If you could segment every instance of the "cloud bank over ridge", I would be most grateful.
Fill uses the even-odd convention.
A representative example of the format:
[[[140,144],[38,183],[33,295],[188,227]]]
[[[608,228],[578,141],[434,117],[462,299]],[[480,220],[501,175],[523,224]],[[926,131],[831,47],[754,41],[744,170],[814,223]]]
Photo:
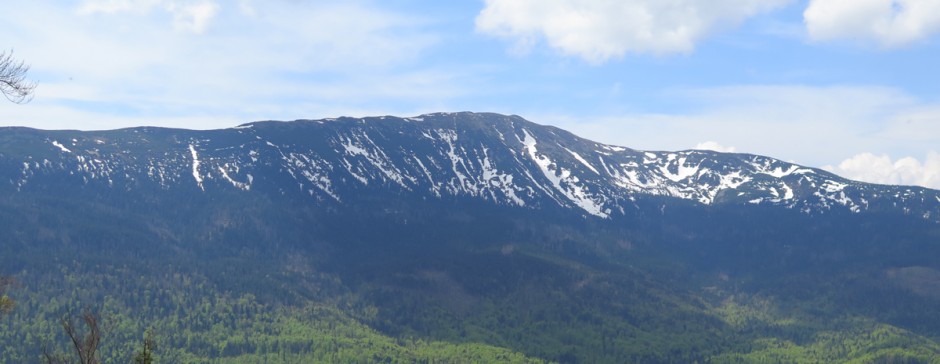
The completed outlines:
[[[870,153],[862,153],[845,160],[837,166],[824,166],[825,169],[847,178],[867,182],[894,185],[910,185],[921,186],[940,190],[940,153],[932,151],[922,161],[912,157],[906,157],[895,160],[886,155],[877,155]]]

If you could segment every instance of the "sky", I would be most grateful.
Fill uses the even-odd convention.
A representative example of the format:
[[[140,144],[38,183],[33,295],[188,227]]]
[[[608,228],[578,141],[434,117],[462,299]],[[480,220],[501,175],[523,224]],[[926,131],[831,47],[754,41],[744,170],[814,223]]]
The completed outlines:
[[[515,114],[540,124],[557,126],[596,141],[644,150],[704,149],[765,155],[870,182],[940,187],[940,0],[192,0],[38,0],[9,2],[0,15],[0,46],[32,66],[28,77],[38,84],[33,100],[26,104],[0,103],[0,126],[25,126],[44,129],[102,130],[145,125],[194,129],[226,128],[257,120],[315,119],[342,116],[411,116],[433,112],[467,111]]]

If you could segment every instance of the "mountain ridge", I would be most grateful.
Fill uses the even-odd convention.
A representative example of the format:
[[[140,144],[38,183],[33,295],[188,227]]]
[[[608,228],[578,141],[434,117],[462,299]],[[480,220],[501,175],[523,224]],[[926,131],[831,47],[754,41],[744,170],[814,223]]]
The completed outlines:
[[[233,188],[244,191],[260,188],[288,193],[296,182],[298,191],[322,202],[327,199],[339,203],[365,190],[383,189],[396,193],[408,192],[419,198],[477,198],[504,205],[541,208],[552,204],[601,218],[627,214],[625,210],[636,207],[636,199],[654,196],[670,197],[710,205],[745,204],[781,206],[813,215],[831,210],[898,212],[940,222],[940,192],[919,187],[877,185],[848,180],[825,171],[756,155],[694,150],[674,151],[642,151],[590,141],[558,128],[536,124],[517,116],[465,112],[428,114],[407,118],[388,116],[361,118],[345,117],[315,120],[252,122],[232,128],[202,131],[147,127],[88,132],[0,129],[0,161],[7,166],[0,177],[16,190],[23,189],[33,179],[67,173],[62,179],[80,179],[83,185],[106,183],[107,187],[127,190],[156,183],[159,187]],[[17,143],[14,135],[27,136]]]

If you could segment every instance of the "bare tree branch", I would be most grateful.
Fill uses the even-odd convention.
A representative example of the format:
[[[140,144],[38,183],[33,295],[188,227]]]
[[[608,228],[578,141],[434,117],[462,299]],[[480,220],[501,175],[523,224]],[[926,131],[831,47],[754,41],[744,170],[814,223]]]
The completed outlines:
[[[10,101],[19,104],[29,102],[32,98],[36,83],[26,80],[26,75],[31,67],[22,61],[16,61],[13,57],[13,50],[0,52],[0,92]]]
[[[62,354],[58,353],[54,353],[50,351],[46,345],[43,345],[42,349],[42,353],[44,364],[71,364],[68,358]]]
[[[100,324],[98,315],[86,309],[81,316],[81,320],[84,324],[86,330],[80,330],[79,326],[71,315],[62,318],[61,323],[62,327],[72,343],[74,351],[78,358],[78,363],[83,364],[100,364],[97,352],[100,346],[102,333],[102,329]],[[67,356],[59,353],[52,353],[44,348],[43,353],[46,364],[65,364],[73,362]]]

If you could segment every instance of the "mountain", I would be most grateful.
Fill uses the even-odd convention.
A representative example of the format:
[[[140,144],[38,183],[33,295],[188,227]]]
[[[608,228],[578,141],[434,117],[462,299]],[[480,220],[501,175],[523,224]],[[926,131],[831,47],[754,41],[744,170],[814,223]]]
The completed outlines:
[[[3,133],[0,180],[10,181],[5,187],[20,192],[57,186],[105,191],[226,190],[280,194],[309,199],[310,204],[335,207],[368,195],[395,195],[410,198],[450,201],[479,200],[498,205],[535,209],[565,208],[590,216],[614,220],[639,207],[636,200],[659,195],[707,205],[773,205],[815,215],[834,210],[853,212],[895,212],[940,222],[940,192],[916,187],[879,186],[847,180],[827,172],[760,156],[695,150],[675,152],[640,151],[593,142],[556,128],[537,125],[516,116],[469,113],[439,113],[410,118],[381,117],[249,123],[232,129],[203,131],[138,128],[102,132],[42,131],[9,128]]]
[[[111,319],[112,335],[102,348],[106,361],[127,362],[138,340],[149,327],[163,339],[157,355],[165,362],[646,362],[937,362],[940,352],[940,190],[859,183],[823,171],[761,156],[694,150],[672,152],[644,151],[598,143],[515,116],[481,113],[437,113],[408,118],[384,117],[255,122],[228,129],[200,131],[146,127],[104,131],[47,131],[24,128],[0,128],[0,273],[14,275],[19,285],[9,291],[19,306],[0,322],[0,362],[37,362],[43,346],[67,349],[56,319],[90,306]]]

